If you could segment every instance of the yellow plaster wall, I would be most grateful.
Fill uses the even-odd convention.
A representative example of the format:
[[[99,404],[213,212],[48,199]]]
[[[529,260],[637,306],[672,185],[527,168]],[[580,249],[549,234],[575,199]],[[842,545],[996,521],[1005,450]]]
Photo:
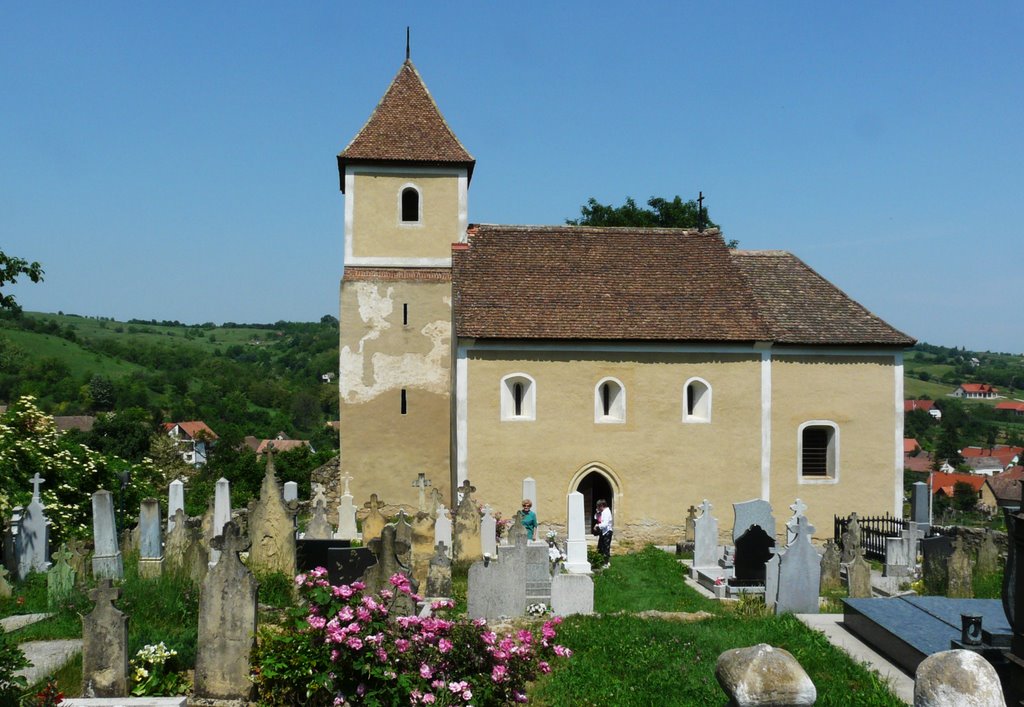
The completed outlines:
[[[792,513],[786,508],[798,497],[809,506],[806,514],[816,529],[815,537],[831,537],[834,515],[845,515],[855,511],[861,516],[894,513],[894,488],[896,475],[895,456],[895,371],[893,357],[832,357],[782,356],[775,354],[772,364],[772,398],[771,499],[777,520],[782,521]],[[799,484],[797,477],[798,431],[800,424],[813,419],[829,420],[838,424],[840,437],[838,484]]]
[[[419,472],[425,472],[432,485],[440,489],[446,499],[450,497],[450,317],[451,288],[449,283],[388,281],[376,282],[342,282],[340,301],[340,369],[341,471],[352,475],[350,489],[359,506],[373,493],[390,505],[404,504],[415,507],[418,496],[411,484]],[[400,414],[401,388],[407,391],[407,415]],[[409,302],[409,325],[402,325],[402,303]]]
[[[450,258],[451,244],[459,240],[459,179],[453,175],[406,175],[402,176],[360,173],[355,176],[355,185],[348,198],[354,198],[352,252],[354,257],[434,258]],[[421,221],[415,224],[400,223],[400,192],[409,183],[420,189]]]
[[[609,469],[621,483],[614,504],[617,537],[674,542],[682,534],[687,507],[709,497],[724,524],[731,525],[731,501],[757,497],[760,492],[760,359],[754,355],[672,354],[617,354],[490,352],[474,350],[469,353],[468,440],[468,476],[477,489],[476,497],[508,515],[519,508],[522,478],[536,478],[541,525],[565,523],[567,493],[575,474],[594,461]],[[537,386],[535,421],[500,421],[500,380],[506,375],[519,372],[532,376]],[[594,423],[595,384],[606,375],[622,381],[627,395],[625,424]],[[713,394],[712,424],[682,423],[683,383],[694,375],[709,381]]]

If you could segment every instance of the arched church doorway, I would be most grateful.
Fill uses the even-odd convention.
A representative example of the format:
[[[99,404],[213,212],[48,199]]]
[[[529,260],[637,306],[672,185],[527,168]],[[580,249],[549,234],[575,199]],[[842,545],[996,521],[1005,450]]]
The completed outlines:
[[[583,476],[575,489],[583,495],[588,530],[592,530],[593,521],[596,509],[596,500],[605,499],[614,515],[614,494],[612,486],[608,478],[599,471],[593,470]]]

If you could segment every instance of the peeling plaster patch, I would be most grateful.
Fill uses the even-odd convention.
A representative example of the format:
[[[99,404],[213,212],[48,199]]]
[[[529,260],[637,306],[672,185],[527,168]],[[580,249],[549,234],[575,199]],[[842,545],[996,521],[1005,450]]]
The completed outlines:
[[[395,355],[381,352],[374,353],[370,359],[371,375],[366,377],[364,344],[368,341],[379,338],[382,332],[392,326],[385,320],[393,311],[392,288],[388,288],[386,296],[381,297],[377,286],[371,283],[357,283],[360,318],[372,328],[360,339],[356,352],[344,346],[339,355],[339,390],[345,403],[360,403],[369,401],[386,391],[406,387],[413,387],[444,395],[448,394],[448,370],[444,363],[450,347],[451,323],[446,320],[438,320],[427,324],[419,331],[432,342],[432,348],[428,353]],[[450,306],[451,297],[444,297],[445,302]]]

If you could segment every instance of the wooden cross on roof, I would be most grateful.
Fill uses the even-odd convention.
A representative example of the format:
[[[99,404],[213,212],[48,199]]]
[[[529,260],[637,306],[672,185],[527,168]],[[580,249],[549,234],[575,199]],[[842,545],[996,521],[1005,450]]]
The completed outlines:
[[[102,579],[95,588],[89,591],[89,597],[99,608],[101,604],[106,603],[110,605],[120,597],[122,593],[121,587],[113,586],[110,579]]]
[[[38,502],[39,498],[39,488],[42,483],[45,482],[45,479],[41,477],[37,471],[30,481],[31,481],[33,485],[33,500]]]
[[[364,503],[364,508],[379,512],[381,508],[385,505],[383,501],[378,499],[376,492],[370,495],[370,500]]]

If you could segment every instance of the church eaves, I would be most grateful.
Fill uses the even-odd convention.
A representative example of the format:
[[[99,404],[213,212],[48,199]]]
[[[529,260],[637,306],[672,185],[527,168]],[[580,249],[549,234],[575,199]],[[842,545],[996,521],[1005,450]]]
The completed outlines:
[[[467,176],[471,178],[475,161],[451,130],[411,61],[406,60],[367,122],[337,158],[342,191],[344,191],[345,164],[352,162],[387,162],[453,165],[467,166]]]

